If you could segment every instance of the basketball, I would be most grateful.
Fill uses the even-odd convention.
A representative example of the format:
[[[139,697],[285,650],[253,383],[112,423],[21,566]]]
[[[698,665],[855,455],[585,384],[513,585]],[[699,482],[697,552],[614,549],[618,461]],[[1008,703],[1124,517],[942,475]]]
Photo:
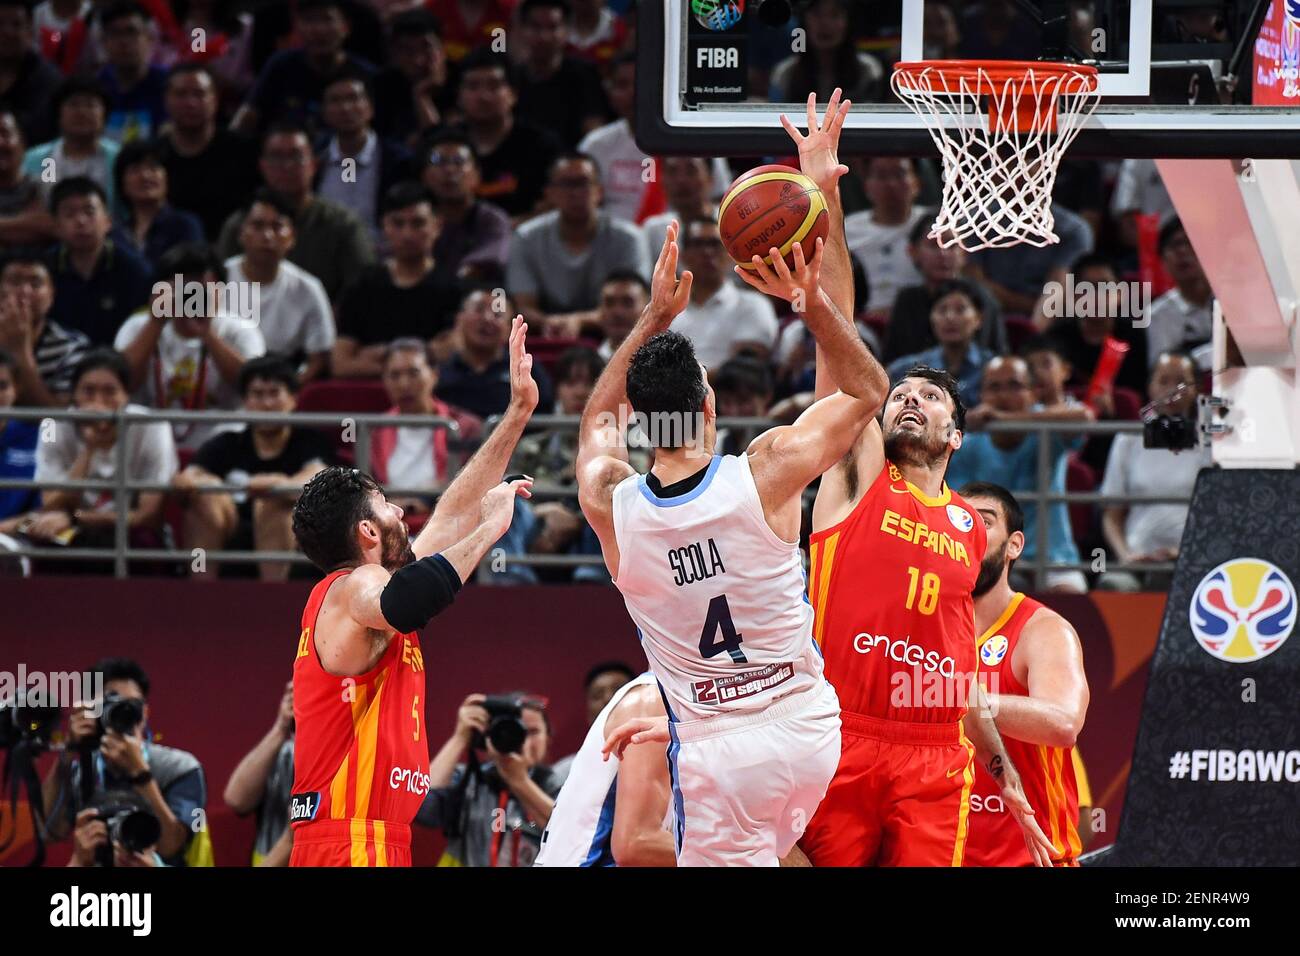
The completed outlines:
[[[817,238],[827,239],[829,231],[829,217],[824,196],[814,181],[797,170],[781,165],[763,165],[743,174],[730,186],[719,207],[718,222],[722,241],[732,259],[743,268],[753,271],[752,257],[757,253],[770,265],[769,249],[776,247],[790,267],[794,267],[792,248],[796,240],[802,244],[806,259],[812,259]]]

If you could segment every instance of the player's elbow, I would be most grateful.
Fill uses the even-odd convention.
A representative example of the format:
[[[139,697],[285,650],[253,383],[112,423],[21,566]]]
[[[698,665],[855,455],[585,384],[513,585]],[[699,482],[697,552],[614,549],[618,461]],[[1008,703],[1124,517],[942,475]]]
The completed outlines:
[[[244,816],[252,812],[256,807],[257,801],[247,789],[237,785],[233,779],[227,785],[223,793],[223,800],[228,808],[238,816]]]
[[[1062,715],[1061,719],[1055,722],[1052,734],[1053,739],[1047,742],[1052,746],[1062,748],[1071,748],[1075,746],[1083,725],[1082,716]]]
[[[637,829],[621,832],[616,828],[611,837],[611,851],[618,867],[642,867],[653,866],[654,862],[649,842]]]

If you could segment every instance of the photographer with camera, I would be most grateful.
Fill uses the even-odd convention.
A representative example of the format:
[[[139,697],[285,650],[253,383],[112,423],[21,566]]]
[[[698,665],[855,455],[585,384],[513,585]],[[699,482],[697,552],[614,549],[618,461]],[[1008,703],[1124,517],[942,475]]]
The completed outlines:
[[[543,700],[522,692],[490,696],[470,694],[459,708],[455,730],[429,764],[430,787],[415,822],[442,830],[448,839],[448,847],[439,865],[466,866],[531,866],[539,851],[542,834],[554,807],[560,783],[550,767],[544,764],[550,742],[551,728]],[[487,760],[480,760],[479,752],[484,750]]]
[[[252,866],[287,866],[292,845],[289,823],[289,808],[294,776],[294,741],[293,684],[290,680],[285,685],[273,724],[260,741],[242,758],[230,777],[223,794],[224,803],[238,816],[256,813],[256,835],[252,853]]]
[[[204,829],[196,833],[190,827],[199,817],[207,799],[203,767],[191,753],[150,742],[147,735],[149,679],[138,663],[127,658],[105,658],[90,669],[102,678],[103,700],[83,702],[68,716],[67,745],[43,782],[44,805],[52,836],[58,840],[72,831],[75,845],[73,865],[115,865],[120,858],[128,865],[144,865],[156,849],[157,861],[170,866],[195,865],[210,858],[210,842]]]

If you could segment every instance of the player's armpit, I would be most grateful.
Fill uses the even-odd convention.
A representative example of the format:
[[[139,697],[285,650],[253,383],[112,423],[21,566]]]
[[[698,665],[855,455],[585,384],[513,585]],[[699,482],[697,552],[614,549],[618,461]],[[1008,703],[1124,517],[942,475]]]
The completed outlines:
[[[885,464],[883,438],[878,419],[872,417],[860,431],[848,452],[831,468],[825,473],[819,485],[813,509],[813,531],[819,531],[839,523],[853,510],[861,496],[872,484]]]

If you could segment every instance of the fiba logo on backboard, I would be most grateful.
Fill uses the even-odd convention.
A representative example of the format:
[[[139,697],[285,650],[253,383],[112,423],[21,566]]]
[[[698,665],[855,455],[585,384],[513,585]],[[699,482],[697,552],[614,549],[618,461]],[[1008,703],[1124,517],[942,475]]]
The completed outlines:
[[[1230,663],[1247,663],[1259,660],[1274,652],[1290,635],[1296,623],[1297,601],[1295,588],[1285,573],[1272,563],[1257,558],[1242,558],[1224,562],[1205,575],[1193,593],[1189,616],[1192,633],[1203,649],[1216,658]]]
[[[725,31],[736,25],[743,16],[744,0],[691,0],[691,8],[698,22],[708,29],[716,31]]]

